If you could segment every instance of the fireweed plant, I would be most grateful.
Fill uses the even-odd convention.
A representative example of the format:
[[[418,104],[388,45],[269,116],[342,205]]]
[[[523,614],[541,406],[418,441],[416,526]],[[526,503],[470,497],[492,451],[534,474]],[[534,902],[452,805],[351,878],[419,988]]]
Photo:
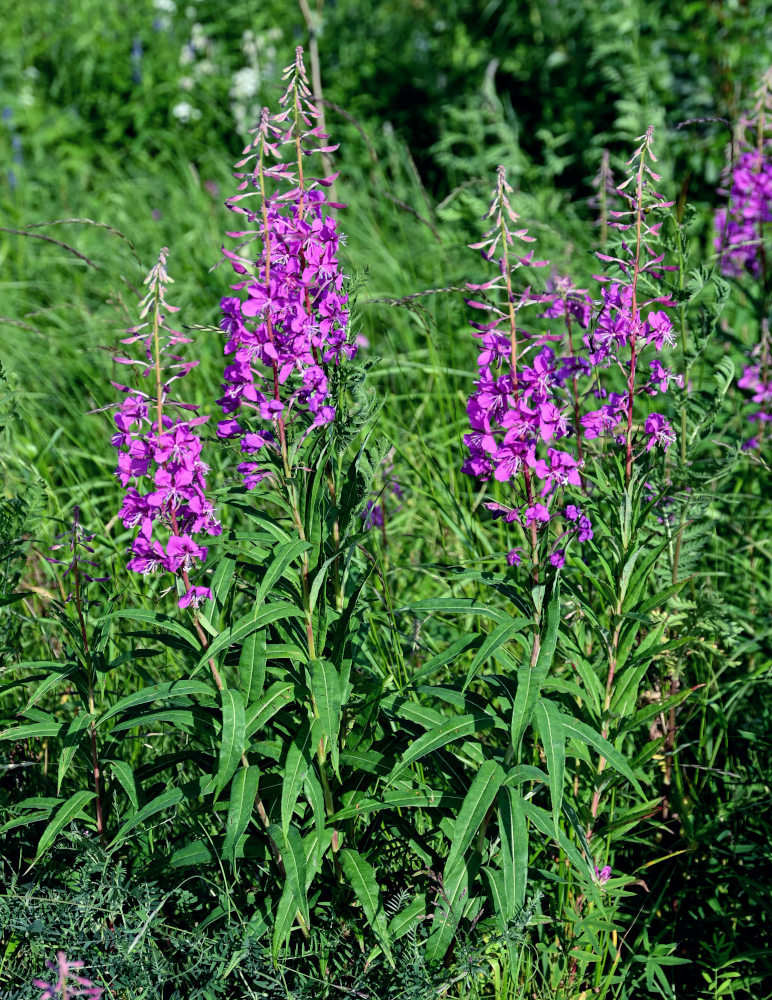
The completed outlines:
[[[679,568],[685,504],[674,513],[666,502],[695,473],[687,446],[704,426],[684,406],[678,438],[669,415],[689,391],[683,256],[673,255],[671,206],[655,190],[651,129],[630,159],[627,179],[609,193],[607,160],[601,214],[608,220],[599,256],[607,270],[588,289],[556,274],[540,284],[532,240],[513,207],[514,191],[500,168],[482,241],[474,244],[495,277],[469,285],[480,347],[463,469],[491,493],[485,503],[508,533],[505,557],[455,524],[469,558],[463,566],[395,560],[409,550],[393,531],[387,538],[387,519],[403,503],[400,521],[417,501],[376,432],[377,408],[358,357],[350,288],[338,256],[342,237],[327,197],[331,176],[313,177],[309,165],[337,151],[322,131],[300,49],[283,76],[285,87],[278,114],[264,108],[236,173],[239,191],[225,203],[243,222],[223,254],[237,276],[220,303],[220,327],[212,331],[225,356],[216,433],[203,440],[207,409],[179,399],[176,386],[197,364],[180,354],[189,338],[169,326],[167,250],[148,274],[138,325],[116,361],[130,374],[114,385],[122,400],[109,408],[123,493],[119,519],[131,534],[128,570],[175,581],[177,607],[96,605],[102,572],[77,514],[68,540],[72,557],[61,585],[74,599],[53,609],[64,631],[53,660],[23,664],[40,682],[0,738],[30,767],[19,776],[12,814],[0,831],[12,844],[18,868],[40,869],[97,832],[104,863],[159,888],[123,937],[105,928],[105,969],[66,942],[58,963],[59,979],[76,966],[65,953],[87,957],[92,977],[117,997],[126,991],[119,961],[142,952],[169,958],[172,934],[145,941],[161,925],[219,934],[204,984],[199,969],[189,964],[183,986],[165,984],[169,997],[289,995],[288,981],[305,983],[307,996],[489,996],[482,978],[492,973],[500,996],[670,996],[669,970],[681,960],[662,936],[654,914],[668,903],[667,877],[656,875],[680,854],[677,810],[689,822],[679,762],[679,709],[698,685],[679,656],[698,616],[675,602],[687,582]],[[396,569],[431,582],[397,607],[390,587]],[[31,961],[20,933],[13,939],[17,964]],[[674,374],[677,307],[683,368]],[[662,834],[662,853],[644,851],[646,837]],[[204,456],[227,480],[215,491]]]

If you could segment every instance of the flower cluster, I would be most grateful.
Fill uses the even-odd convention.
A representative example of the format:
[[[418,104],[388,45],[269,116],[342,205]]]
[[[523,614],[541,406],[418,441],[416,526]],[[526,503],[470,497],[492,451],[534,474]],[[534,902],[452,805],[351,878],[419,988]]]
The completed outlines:
[[[663,309],[651,310],[645,318],[634,302],[633,287],[613,282],[601,289],[602,306],[592,333],[585,338],[590,366],[604,368],[613,363],[619,364],[623,353],[634,348],[639,356],[644,347],[652,346],[658,351],[675,344],[672,322]],[[606,402],[581,416],[581,432],[587,441],[606,435],[614,437],[621,445],[626,439],[622,431],[630,411],[631,389],[629,383],[626,392],[598,392]],[[649,361],[650,374],[648,379],[632,384],[632,394],[645,394],[651,396],[666,392],[671,381],[682,385],[682,378],[663,365],[661,359],[655,357]],[[652,413],[644,421],[644,430],[647,436],[646,450],[650,451],[656,444],[667,448],[676,438],[667,419],[662,414]]]
[[[205,495],[207,465],[201,460],[202,442],[195,429],[209,418],[195,415],[195,406],[169,400],[170,382],[187,374],[198,362],[185,362],[170,349],[190,340],[163,326],[163,311],[178,311],[166,302],[164,286],[171,281],[166,270],[167,249],[163,249],[144,283],[150,287],[142,304],[141,319],[152,313],[152,320],[133,329],[123,343],[143,342],[145,362],[126,357],[115,358],[119,363],[141,367],[141,375],[155,381],[155,397],[138,389],[112,383],[124,396],[113,419],[118,430],[111,441],[119,451],[117,475],[126,492],[119,514],[126,528],[138,527],[128,568],[144,575],[159,568],[180,576],[186,589],[179,602],[180,608],[212,597],[208,588],[190,585],[189,570],[206,559],[208,549],[199,545],[193,536],[201,534],[216,535],[222,531],[212,505]],[[163,409],[171,406],[182,412],[171,417]],[[152,484],[142,493],[138,487],[144,479]]]
[[[38,979],[32,979],[32,985],[42,990],[38,1000],[54,1000],[58,997],[63,1000],[69,997],[90,997],[94,1000],[98,1000],[104,991],[103,987],[98,987],[89,979],[80,975],[72,970],[84,968],[84,962],[79,960],[68,960],[64,951],[58,950],[56,963],[46,960],[46,968],[57,973],[56,981],[50,984]]]
[[[485,504],[495,518],[518,523],[531,535],[531,559],[536,561],[536,535],[559,514],[562,526],[549,555],[550,564],[563,566],[567,536],[575,536],[579,543],[592,539],[592,524],[569,494],[586,490],[582,472],[588,442],[612,440],[626,449],[626,473],[629,482],[633,457],[657,446],[667,449],[676,436],[664,413],[648,412],[643,421],[633,422],[634,398],[668,392],[670,382],[683,383],[657,356],[651,357],[646,368],[640,364],[643,350],[659,352],[674,345],[674,331],[666,309],[671,300],[652,289],[664,270],[663,257],[652,249],[661,223],[648,222],[650,211],[671,206],[648,187],[648,179],[659,180],[645,160],[654,160],[649,129],[630,161],[636,170],[616,191],[627,203],[624,211],[610,212],[610,226],[621,233],[616,257],[602,252],[597,257],[621,271],[621,278],[600,277],[600,301],[596,307],[586,290],[575,288],[568,277],[551,278],[545,295],[532,294],[529,286],[519,296],[513,292],[513,271],[543,264],[510,251],[515,239],[531,241],[525,229],[510,231],[509,222],[518,222],[507,198],[511,191],[501,167],[488,215],[494,225],[475,246],[489,262],[500,245],[497,278],[484,284],[467,286],[474,291],[504,290],[505,306],[489,301],[467,300],[472,309],[486,310],[493,318],[485,323],[471,322],[483,346],[478,358],[478,377],[467,407],[471,430],[464,438],[469,453],[461,470],[483,481],[494,480],[512,485],[516,502],[510,506],[492,502]],[[530,334],[516,326],[519,309],[537,302],[548,303],[540,318],[564,321],[562,333]],[[623,381],[606,389],[602,375],[605,369],[622,372]],[[513,566],[521,563],[520,549],[511,550],[506,560]],[[574,334],[579,329],[584,350],[575,350]],[[629,229],[636,235],[632,247],[626,242]],[[624,190],[634,181],[634,191]]]
[[[758,425],[758,431],[742,445],[744,450],[755,450],[761,447],[766,424],[772,422],[772,365],[770,355],[770,334],[768,321],[763,319],[761,341],[754,353],[757,360],[744,368],[743,374],[738,380],[738,387],[752,393],[752,401],[755,405],[755,409],[748,418],[751,422]]]
[[[772,114],[772,66],[764,75],[755,96],[754,113],[740,122],[737,144],[741,150],[736,162],[730,162],[731,173],[726,179],[729,196],[728,205],[715,213],[715,246],[720,255],[722,273],[736,278],[747,272],[755,278],[764,280],[764,225],[772,221],[772,140],[768,134],[768,123]],[[755,143],[747,135],[747,130],[755,130]]]
[[[544,266],[545,262],[534,262],[532,252],[520,257],[511,250],[515,239],[532,242],[525,229],[510,230],[509,224],[519,221],[507,197],[512,192],[503,167],[499,168],[493,199],[486,217],[494,222],[481,243],[472,245],[490,263],[500,244],[500,255],[496,261],[500,276],[484,284],[467,286],[473,291],[506,290],[507,308],[488,302],[466,300],[471,307],[492,313],[493,319],[487,323],[471,322],[483,346],[478,358],[478,380],[466,407],[472,432],[463,438],[470,452],[461,470],[484,481],[491,479],[512,484],[519,501],[511,508],[493,502],[486,505],[493,515],[510,523],[517,521],[531,533],[533,556],[537,529],[551,521],[550,505],[556,492],[568,486],[581,487],[580,464],[575,454],[560,445],[571,433],[569,408],[563,389],[574,368],[560,360],[548,342],[562,339],[562,335],[535,337],[517,327],[517,312],[525,306],[544,301],[542,296],[531,297],[529,287],[517,298],[512,291],[512,276],[515,269]],[[549,313],[552,317],[569,313],[581,324],[589,322],[588,304],[566,284],[550,301]],[[555,550],[550,558],[554,565],[562,564],[565,550]],[[520,564],[519,550],[513,549],[508,557],[509,564]]]
[[[273,116],[265,108],[238,168],[253,164],[250,171],[237,173],[240,193],[226,202],[230,209],[243,215],[257,228],[228,235],[260,241],[261,252],[255,262],[240,252],[223,251],[238,274],[247,276],[232,288],[240,295],[223,297],[221,326],[226,335],[225,354],[232,357],[224,373],[223,395],[218,401],[226,417],[217,427],[220,438],[239,438],[242,452],[250,458],[238,466],[248,489],[253,487],[270,472],[256,457],[263,448],[280,449],[286,463],[286,427],[301,416],[306,431],[332,423],[336,411],[330,400],[330,366],[354,356],[357,346],[349,341],[347,297],[338,257],[340,238],[335,220],[325,210],[338,206],[327,202],[324,189],[334,178],[308,180],[303,173],[303,157],[313,152],[326,153],[337,147],[321,145],[327,138],[317,123],[319,114],[312,105],[300,47],[295,62],[283,72],[288,85],[281,101],[283,111]],[[297,164],[281,162],[282,151],[289,146],[296,152]],[[244,421],[250,414],[264,423],[255,431]],[[268,183],[289,184],[289,190],[268,191]],[[257,207],[252,209],[245,199],[257,196]]]
[[[718,209],[715,216],[716,235],[714,244],[721,255],[721,271],[728,276],[738,277],[746,271],[757,279],[761,273],[761,261],[760,248],[762,240],[761,226],[772,221],[772,142],[767,141],[761,149],[746,150],[739,156],[731,177],[731,187],[728,207]]]

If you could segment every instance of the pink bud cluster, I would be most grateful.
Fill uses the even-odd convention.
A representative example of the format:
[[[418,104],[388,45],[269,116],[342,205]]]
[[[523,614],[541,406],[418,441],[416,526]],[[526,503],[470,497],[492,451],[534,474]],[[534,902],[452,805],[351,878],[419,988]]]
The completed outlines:
[[[314,152],[327,153],[338,147],[321,144],[328,138],[321,130],[317,109],[312,105],[301,50],[297,48],[295,62],[283,71],[288,86],[280,102],[284,110],[273,116],[265,108],[243,159],[237,164],[240,193],[226,203],[231,210],[245,216],[257,228],[228,234],[246,240],[259,239],[261,250],[255,261],[240,251],[223,251],[242,280],[232,288],[240,294],[223,298],[221,327],[227,336],[224,353],[232,358],[224,372],[223,395],[218,401],[226,417],[218,426],[219,437],[240,439],[241,452],[250,457],[238,466],[247,487],[252,489],[270,470],[256,458],[263,449],[283,448],[288,423],[300,418],[306,432],[333,422],[336,408],[330,402],[330,366],[353,357],[357,349],[348,339],[348,302],[338,256],[341,237],[327,209],[340,206],[327,201],[324,189],[334,178],[308,180],[303,175],[303,158]],[[293,149],[298,161],[291,165],[280,160],[287,147]],[[268,184],[289,185],[289,190],[269,190]],[[250,416],[264,423],[254,430]],[[256,208],[245,200],[257,197]]]
[[[38,1000],[65,1000],[69,997],[89,997],[93,1000],[99,1000],[104,991],[103,987],[98,987],[89,979],[73,971],[84,967],[84,961],[67,959],[65,951],[58,950],[56,963],[46,960],[46,968],[57,973],[56,981],[50,984],[40,979],[33,979],[31,984],[42,991]]]
[[[164,247],[145,283],[150,287],[142,304],[141,319],[152,313],[153,319],[131,330],[122,343],[132,344],[140,340],[144,347],[145,361],[125,357],[115,358],[119,363],[139,367],[141,376],[155,382],[156,395],[113,382],[114,387],[125,394],[113,419],[118,430],[111,440],[119,452],[116,474],[126,492],[119,514],[126,528],[140,528],[133,542],[128,569],[145,575],[159,568],[180,576],[186,590],[179,602],[180,608],[212,597],[208,588],[190,585],[189,572],[207,557],[207,548],[200,546],[193,536],[202,534],[217,535],[223,530],[205,493],[208,467],[202,460],[202,442],[195,429],[207,421],[208,416],[183,415],[196,409],[193,405],[169,399],[170,382],[185,375],[197,362],[185,362],[170,349],[190,340],[163,326],[164,313],[178,311],[165,301],[164,286],[171,281],[166,270],[167,251]],[[172,407],[183,412],[171,416],[163,410]]]

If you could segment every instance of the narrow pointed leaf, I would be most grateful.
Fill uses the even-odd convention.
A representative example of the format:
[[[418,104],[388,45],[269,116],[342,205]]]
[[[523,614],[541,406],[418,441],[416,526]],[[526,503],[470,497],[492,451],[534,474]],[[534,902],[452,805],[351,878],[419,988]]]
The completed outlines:
[[[546,759],[547,769],[550,779],[550,789],[552,802],[553,818],[557,838],[562,804],[565,767],[565,738],[561,714],[555,704],[550,701],[540,700],[535,707],[535,717]]]
[[[288,749],[282,784],[281,807],[281,817],[282,829],[285,834],[289,827],[292,815],[299,796],[307,772],[311,765],[312,753],[312,748],[315,742],[311,725],[307,719],[301,726],[298,732]]]
[[[241,642],[250,634],[277,620],[289,617],[302,617],[302,612],[291,603],[284,601],[278,601],[262,607],[259,611],[247,613],[213,641],[201,657],[195,669],[198,670],[206,666],[209,660],[232,645]]]
[[[392,780],[409,765],[448,744],[487,729],[494,728],[496,721],[495,717],[483,712],[478,712],[456,717],[449,720],[426,733],[413,743],[393,770],[391,776]]]
[[[473,659],[467,671],[462,690],[466,690],[484,662],[491,657],[515,634],[522,631],[531,623],[529,619],[523,617],[500,623],[485,639]]]
[[[38,843],[35,863],[51,845],[63,828],[83,812],[84,807],[95,798],[95,792],[87,790],[81,790],[76,792],[66,801],[60,807],[54,814],[50,822],[44,831]]]
[[[294,694],[294,684],[287,682],[276,681],[257,702],[251,705],[245,715],[245,738],[249,739],[283,708],[293,700]]]
[[[362,907],[368,922],[390,964],[394,966],[389,937],[387,920],[380,891],[373,868],[358,852],[351,849],[343,849],[339,855],[341,866],[346,877]]]
[[[309,551],[311,546],[308,542],[295,539],[279,545],[275,551],[273,560],[266,570],[256,595],[255,606],[261,605],[266,596],[270,593],[274,585],[284,574],[293,561],[305,552]]]
[[[338,735],[341,706],[340,682],[337,668],[328,660],[318,659],[311,662],[311,672],[312,690],[323,736],[327,739],[332,755],[333,769],[338,772]]]
[[[565,737],[575,738],[594,747],[606,760],[608,764],[629,780],[639,794],[644,795],[642,787],[629,766],[625,758],[608,740],[581,721],[563,715],[562,720]]]
[[[133,772],[128,762],[115,760],[117,761],[110,761],[110,768],[115,778],[123,788],[128,797],[132,807],[135,811],[139,809],[139,801]]]
[[[226,822],[226,833],[223,845],[223,857],[233,863],[235,856],[236,847],[240,838],[246,829],[252,814],[258,787],[260,772],[258,766],[241,767],[237,770],[231,783],[228,811]]]
[[[265,630],[258,632],[253,632],[244,639],[239,659],[239,685],[246,707],[258,699],[262,693],[265,681],[266,667],[266,635]]]
[[[560,622],[560,611],[559,588],[557,582],[547,609],[541,644],[535,666],[531,668],[527,665],[521,667],[518,671],[516,692],[511,721],[511,739],[517,757],[523,736],[531,721],[534,709],[554,656]]]
[[[244,703],[240,692],[232,688],[224,688],[221,692],[222,722],[221,743],[215,789],[215,798],[231,778],[239,764],[245,743],[245,714]]]
[[[522,795],[517,787],[508,786],[501,789],[498,796],[499,831],[501,839],[501,866],[504,877],[505,896],[508,919],[512,919],[524,905],[528,874],[528,832]]]
[[[287,883],[291,888],[296,905],[307,925],[309,922],[309,910],[306,889],[306,859],[302,837],[295,826],[291,824],[285,834],[278,824],[273,824],[269,829],[269,833],[280,847],[286,874]]]
[[[445,866],[446,871],[452,869],[457,861],[461,860],[472,841],[506,776],[503,768],[497,761],[488,760],[483,763],[469,788],[455,822],[453,838],[449,854]]]
[[[57,772],[57,794],[61,789],[62,782],[72,760],[87,732],[90,723],[94,720],[95,716],[91,714],[85,714],[74,717],[67,730],[63,735],[63,745]]]
[[[175,682],[167,682],[146,687],[119,700],[105,713],[97,720],[97,727],[101,726],[108,720],[130,709],[156,701],[172,697],[189,697],[196,695],[214,696],[214,692],[211,685],[200,680],[190,679],[183,679]]]

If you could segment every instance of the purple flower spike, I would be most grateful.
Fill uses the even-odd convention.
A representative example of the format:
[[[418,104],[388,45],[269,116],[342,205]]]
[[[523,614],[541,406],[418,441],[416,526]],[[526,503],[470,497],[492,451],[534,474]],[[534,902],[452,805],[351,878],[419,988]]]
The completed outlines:
[[[612,870],[610,866],[606,865],[600,871],[596,865],[595,870],[595,879],[601,886],[610,879],[612,875]]]
[[[314,152],[325,154],[334,150],[321,130],[320,115],[311,102],[301,47],[297,49],[295,61],[283,71],[286,89],[280,101],[283,110],[274,116],[264,108],[235,174],[240,192],[226,201],[227,208],[240,215],[251,228],[229,234],[243,239],[239,252],[223,250],[240,280],[232,287],[237,294],[222,298],[220,326],[226,336],[224,352],[231,360],[224,370],[223,393],[218,402],[227,418],[218,424],[218,436],[241,439],[241,451],[251,455],[264,448],[263,462],[270,451],[281,451],[286,463],[288,426],[298,419],[304,427],[303,436],[334,423],[336,412],[330,401],[330,374],[336,367],[355,356],[358,346],[348,333],[348,299],[339,260],[341,236],[328,209],[343,207],[327,201],[325,190],[333,178],[310,179],[304,175],[303,158]],[[252,462],[237,466],[250,490],[269,474],[270,465]],[[256,259],[243,248],[253,239],[261,246]],[[297,159],[295,163],[281,161],[285,148]],[[252,424],[262,421],[269,427],[255,430]]]
[[[206,559],[207,548],[199,546],[192,536],[199,534],[218,535],[222,530],[211,503],[206,496],[206,474],[209,468],[202,460],[202,443],[196,428],[209,418],[195,415],[196,406],[169,398],[170,382],[184,376],[197,362],[185,362],[171,350],[189,339],[164,325],[164,314],[178,311],[165,300],[165,288],[171,281],[166,270],[167,249],[163,249],[144,283],[150,287],[142,303],[141,318],[153,313],[150,331],[145,323],[132,330],[123,343],[142,342],[144,357],[141,374],[155,390],[155,396],[124,386],[116,387],[126,395],[113,418],[118,431],[112,442],[119,451],[116,474],[126,491],[119,514],[126,528],[140,527],[133,541],[128,569],[144,575],[159,569],[181,575],[187,591],[179,606],[187,606],[201,588],[191,588],[188,573]],[[165,410],[173,408],[178,412],[172,417]]]

